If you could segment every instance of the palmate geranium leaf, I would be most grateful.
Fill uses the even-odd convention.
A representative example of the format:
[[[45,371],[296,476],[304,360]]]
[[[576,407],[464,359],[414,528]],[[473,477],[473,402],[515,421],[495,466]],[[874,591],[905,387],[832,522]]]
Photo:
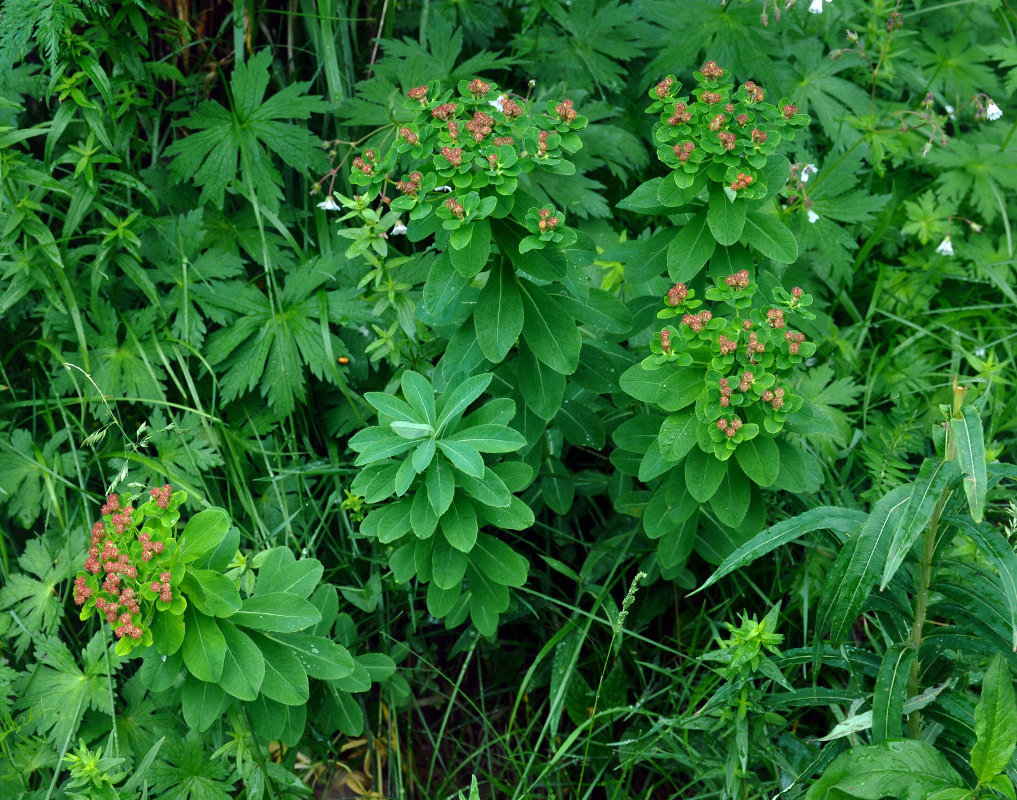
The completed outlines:
[[[262,204],[273,212],[278,210],[282,199],[282,178],[273,161],[273,154],[301,173],[328,169],[327,158],[318,141],[307,129],[279,120],[308,119],[312,113],[323,113],[330,105],[319,99],[303,95],[308,83],[294,83],[265,100],[272,57],[270,50],[263,50],[235,69],[230,81],[233,104],[232,111],[211,100],[199,105],[193,114],[182,122],[182,126],[196,132],[171,144],[166,152],[174,158],[170,168],[179,179],[193,181],[202,187],[201,200],[222,207],[226,188],[238,173],[248,193],[257,195]]]
[[[231,772],[225,759],[210,759],[204,745],[196,733],[192,732],[185,739],[167,740],[160,753],[160,757],[151,769],[150,777],[157,793],[165,800],[227,800],[231,796],[232,784],[230,780]]]

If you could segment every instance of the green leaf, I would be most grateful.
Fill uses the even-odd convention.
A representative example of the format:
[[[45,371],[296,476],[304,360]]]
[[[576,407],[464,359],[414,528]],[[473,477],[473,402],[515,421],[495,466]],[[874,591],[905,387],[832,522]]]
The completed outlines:
[[[181,538],[180,560],[185,563],[191,562],[214,550],[225,537],[231,526],[230,519],[226,511],[220,508],[210,508],[197,513],[191,517],[184,529]]]
[[[506,425],[489,423],[477,425],[459,430],[445,438],[445,442],[452,441],[466,444],[483,453],[505,453],[514,452],[525,446],[526,440],[518,431]]]
[[[208,729],[221,716],[226,695],[224,688],[217,684],[200,680],[189,674],[187,675],[181,688],[181,711],[185,721],[189,727],[200,732]]]
[[[1017,557],[1008,541],[992,526],[985,523],[977,525],[965,517],[946,517],[946,521],[960,528],[996,566],[1006,600],[1011,634],[1011,646],[1013,651],[1017,653]]]
[[[520,281],[524,311],[523,336],[536,358],[560,374],[569,375],[577,370],[582,342],[582,337],[573,317],[569,314],[549,295],[541,289],[528,281]]]
[[[426,308],[433,314],[445,313],[455,310],[464,291],[471,283],[470,279],[462,276],[452,265],[447,253],[441,255],[432,262],[423,290],[423,297]]]
[[[907,686],[912,666],[916,656],[914,649],[895,646],[887,649],[882,660],[874,688],[872,715],[872,743],[878,744],[886,739],[895,739],[901,736],[903,709]]]
[[[315,558],[306,558],[275,566],[271,569],[267,569],[264,563],[259,570],[256,588],[257,594],[265,594],[277,592],[283,592],[306,598],[316,589],[323,575],[323,565]]]
[[[417,489],[411,502],[410,519],[410,527],[418,539],[428,539],[437,527],[438,517],[431,505],[427,492]]]
[[[532,412],[543,420],[550,420],[556,415],[562,404],[566,385],[565,375],[540,362],[525,341],[520,343],[516,365],[517,379],[516,384],[526,405]]]
[[[267,698],[286,705],[293,706],[305,704],[309,698],[309,688],[307,674],[293,650],[288,646],[266,636],[253,634],[252,639],[265,657],[265,675],[260,692]]]
[[[681,230],[676,227],[665,227],[657,232],[647,240],[634,242],[627,258],[624,263],[624,272],[626,281],[631,284],[641,284],[659,277],[667,271],[667,254],[671,243]]]
[[[809,510],[792,518],[779,522],[755,536],[726,558],[712,575],[693,594],[706,589],[731,572],[806,534],[817,530],[828,529],[844,534],[849,534],[859,530],[869,517],[859,510],[838,507],[824,506]]]
[[[839,646],[845,639],[883,568],[894,532],[899,524],[910,496],[911,486],[905,485],[895,489],[875,503],[871,512],[850,546],[844,548],[835,561],[823,590],[819,606],[816,635],[820,636],[828,630],[834,647]]]
[[[528,572],[528,562],[509,546],[488,534],[480,533],[469,555],[469,562],[493,581],[506,586],[520,587],[525,584]]]
[[[747,202],[740,198],[731,201],[720,186],[715,185],[711,188],[707,216],[707,221],[710,231],[717,242],[721,245],[727,246],[735,244],[741,236],[745,223]]]
[[[699,516],[697,508],[690,517],[666,534],[658,541],[657,560],[662,570],[670,574],[684,566],[693,549],[698,529]]]
[[[161,749],[160,756],[152,766],[149,775],[154,795],[172,800],[230,800],[234,793],[233,768],[221,759],[211,759],[204,741],[194,730],[185,736],[170,737]]]
[[[697,441],[696,427],[700,424],[693,409],[687,409],[670,414],[662,423],[658,437],[658,445],[661,453],[665,459],[671,462],[679,462],[688,454]]]
[[[889,549],[880,584],[880,590],[884,590],[902,563],[914,543],[931,521],[934,507],[948,484],[959,471],[953,462],[947,462],[934,458],[929,458],[922,463],[918,476],[913,485],[900,525],[896,530]]]
[[[425,476],[425,486],[430,504],[435,514],[439,517],[447,511],[453,500],[455,493],[455,482],[452,470],[445,458],[441,456],[437,456],[430,465]]]
[[[982,426],[978,410],[971,405],[963,406],[961,419],[951,418],[949,422],[951,434],[956,447],[957,461],[965,477],[963,483],[972,517],[977,524],[983,520],[987,485],[985,447]]]
[[[273,592],[250,597],[245,600],[241,609],[230,618],[230,622],[244,627],[267,631],[282,632],[293,632],[305,629],[317,623],[320,619],[320,614],[316,607],[307,600],[294,594],[282,592]]]
[[[746,517],[752,497],[751,492],[751,485],[741,470],[735,465],[729,462],[726,470],[718,486],[717,490],[709,500],[710,507],[716,516],[723,524],[736,529]]]
[[[684,472],[685,482],[692,497],[700,503],[705,503],[715,494],[728,468],[728,464],[719,460],[710,453],[705,452],[697,447],[692,449],[684,465]]]
[[[445,539],[439,538],[435,542],[432,554],[432,582],[442,590],[450,590],[460,585],[465,573],[468,560],[466,554],[460,550],[451,546]]]
[[[383,544],[387,544],[397,540],[408,532],[411,527],[411,503],[407,498],[385,505],[370,511],[360,527],[360,533],[365,536],[375,536]]]
[[[253,701],[259,693],[265,673],[264,655],[249,636],[225,619],[219,625],[226,644],[226,652],[223,671],[219,684],[229,694],[241,700]]]
[[[197,582],[205,605],[210,615],[217,617],[229,617],[241,608],[241,599],[238,589],[233,580],[220,573],[209,570],[189,568],[186,573],[185,580],[191,579]]]
[[[478,343],[485,357],[494,364],[503,361],[522,331],[524,319],[523,303],[513,270],[503,264],[492,268],[486,285],[478,297],[474,311],[474,324]]]
[[[472,497],[486,505],[502,508],[507,508],[511,501],[511,493],[506,485],[496,472],[487,468],[479,479],[466,475],[460,475],[458,479],[458,485]]]
[[[777,479],[780,469],[780,453],[774,440],[765,435],[759,435],[747,441],[741,442],[735,452],[736,460],[746,476],[757,484],[764,487],[772,485]]]
[[[963,781],[944,756],[928,743],[917,740],[883,741],[876,745],[854,747],[838,756],[825,771],[822,777],[812,785],[805,796],[807,800],[836,800],[845,796],[874,800],[889,796],[903,800],[924,800],[930,792],[960,786]]]
[[[485,466],[483,458],[478,450],[465,442],[448,439],[438,440],[437,445],[455,468],[466,475],[476,478],[483,477]]]
[[[970,763],[980,784],[984,784],[1003,771],[1017,746],[1017,709],[1011,676],[1002,655],[998,652],[993,658],[982,684],[981,696],[975,710],[975,728],[976,742],[971,751]]]
[[[747,214],[741,239],[744,243],[760,252],[764,256],[784,264],[794,263],[798,256],[798,248],[796,239],[789,229],[772,214],[756,211]]]
[[[491,249],[491,230],[489,221],[485,218],[475,220],[469,228],[469,237],[464,241],[457,242],[454,236],[451,240],[452,246],[447,253],[455,270],[465,277],[472,278],[484,269],[487,263]]]
[[[682,227],[679,233],[670,243],[667,253],[667,267],[670,278],[675,282],[689,282],[698,274],[714,252],[717,243],[708,226],[706,211],[701,211]]]
[[[421,420],[418,424],[426,424],[429,428],[437,423],[435,407],[434,391],[430,382],[423,375],[407,369],[401,376],[400,383],[404,397],[415,412],[415,416]]]
[[[462,593],[462,584],[460,579],[452,588],[445,590],[432,581],[428,587],[426,602],[428,611],[431,615],[439,619],[445,617],[455,606],[460,600]]]
[[[309,677],[324,680],[336,680],[344,678],[352,674],[354,669],[354,661],[349,652],[330,638],[303,633],[275,634],[274,635],[264,634],[264,637],[287,647],[294,654]]]
[[[513,495],[507,508],[499,508],[491,506],[485,506],[478,509],[478,514],[489,524],[508,530],[526,530],[534,524],[534,515],[532,510],[521,500]]]
[[[492,373],[485,373],[470,377],[447,389],[441,394],[437,423],[434,427],[437,434],[441,435],[447,426],[462,415],[468,406],[480,396],[488,387],[493,377]]]
[[[185,636],[181,647],[184,663],[190,673],[201,681],[217,682],[222,674],[226,650],[226,642],[214,618],[205,615],[188,606],[184,613],[185,625]]]
[[[476,513],[473,503],[461,493],[458,493],[449,508],[439,521],[445,540],[455,548],[464,553],[469,553],[475,544],[478,532],[478,525]]]

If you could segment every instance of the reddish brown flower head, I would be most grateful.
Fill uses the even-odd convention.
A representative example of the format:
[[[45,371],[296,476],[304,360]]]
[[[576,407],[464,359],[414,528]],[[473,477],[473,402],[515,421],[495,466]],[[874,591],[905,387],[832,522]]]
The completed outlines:
[[[114,494],[110,494],[107,498],[107,502],[102,506],[100,512],[102,516],[114,513],[120,510],[120,503],[118,495]]]
[[[745,188],[754,182],[754,176],[739,172],[736,180],[731,183],[731,190],[738,191]]]
[[[514,139],[510,136],[503,136],[501,137],[494,137],[493,142],[494,146],[510,145],[514,144]]]
[[[402,127],[399,131],[399,135],[408,145],[416,145],[419,141],[419,135],[407,127]]]
[[[675,110],[671,117],[667,120],[670,125],[676,125],[686,123],[692,119],[692,115],[687,111],[687,106],[683,101],[676,104]]]
[[[475,141],[479,143],[490,134],[493,129],[495,122],[493,117],[479,110],[474,112],[474,118],[470,121],[466,123],[467,130],[472,134]]]
[[[464,215],[464,207],[453,198],[449,197],[444,204],[447,209],[459,219],[463,219]]]
[[[717,137],[728,151],[732,151],[736,145],[736,138],[735,134],[723,131],[717,132]]]
[[[356,169],[368,176],[372,175],[373,171],[373,166],[365,161],[364,159],[358,156],[354,160],[352,165],[354,169]]]
[[[569,99],[565,99],[555,107],[555,113],[558,119],[563,122],[570,125],[573,123],[578,113],[574,109],[573,101]]]
[[[744,269],[730,275],[724,278],[725,285],[739,291],[743,290],[749,286],[750,282],[750,276],[748,271]]]
[[[660,331],[661,348],[664,353],[670,352],[671,348],[670,334],[668,330],[664,329]]]
[[[478,78],[476,78],[468,84],[468,88],[472,96],[476,99],[481,99],[487,95],[491,90],[491,85]]]
[[[702,93],[700,100],[709,105],[717,104],[723,101],[720,93],[707,91]]]
[[[454,167],[459,167],[462,163],[462,156],[463,152],[462,148],[454,148],[447,146],[441,149],[440,154]]]
[[[695,149],[695,145],[690,141],[686,142],[673,145],[673,151],[675,155],[681,163],[686,163]]]
[[[794,287],[791,291],[792,297],[796,300],[800,300],[804,293],[803,289],[800,287]]]
[[[749,103],[761,102],[765,97],[765,91],[753,81],[747,81],[743,86],[746,91]]]
[[[715,80],[722,78],[724,74],[724,69],[720,68],[712,59],[704,64],[700,71],[706,79]]]
[[[685,283],[677,283],[668,291],[667,300],[668,304],[672,306],[676,306],[685,301],[688,296],[688,289]]]
[[[727,116],[721,113],[716,115],[710,122],[708,125],[709,129],[715,131],[719,130],[727,122]]]
[[[758,145],[762,144],[766,142],[768,138],[768,134],[765,132],[758,129],[753,129],[751,132],[751,139],[754,144]]]
[[[776,329],[782,329],[786,326],[786,321],[784,317],[784,313],[781,309],[771,308],[766,311],[766,315],[767,321],[770,327]]]
[[[418,100],[422,102],[426,102],[427,96],[427,86],[419,86],[410,89],[407,93],[407,96],[411,99]]]
[[[667,77],[656,85],[655,89],[655,93],[659,100],[663,100],[667,99],[670,93],[670,91],[675,81],[671,77]]]
[[[720,335],[718,342],[718,346],[722,355],[727,355],[735,352],[737,348],[737,342],[730,339],[725,335]]]
[[[749,119],[747,114],[742,113],[742,114],[737,115],[736,119],[736,123],[740,126],[746,125]]]
[[[409,180],[398,181],[396,185],[399,190],[404,194],[409,196],[416,197],[419,191],[422,175],[420,172],[414,172],[409,175]]]
[[[457,112],[457,105],[454,103],[445,103],[434,108],[431,112],[433,117],[438,119],[447,120],[452,117],[454,117]]]
[[[789,104],[782,107],[781,111],[784,118],[788,120],[795,116],[798,112],[797,105]]]

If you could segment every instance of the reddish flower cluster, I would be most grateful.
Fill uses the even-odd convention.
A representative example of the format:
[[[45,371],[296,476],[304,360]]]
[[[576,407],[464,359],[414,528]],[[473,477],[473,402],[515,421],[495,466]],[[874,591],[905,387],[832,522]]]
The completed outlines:
[[[722,113],[717,115],[708,123],[708,128],[713,131],[717,131],[727,122],[727,116]]]
[[[789,348],[789,352],[793,355],[797,355],[800,351],[801,344],[805,342],[805,337],[803,333],[791,331],[787,331],[785,334],[785,339]]]
[[[768,138],[768,134],[765,132],[758,129],[753,129],[751,132],[751,139],[754,144],[760,145],[766,142]]]
[[[661,348],[664,353],[667,353],[671,351],[670,333],[667,329],[663,329],[660,333],[661,344]]]
[[[459,167],[462,163],[462,156],[463,152],[462,148],[454,148],[446,146],[441,149],[440,154],[454,167]]]
[[[502,101],[501,108],[502,113],[509,119],[514,119],[523,114],[523,108],[518,104],[509,98],[505,97]]]
[[[700,100],[707,104],[711,105],[719,103],[722,101],[722,97],[719,93],[707,91],[702,93]]]
[[[762,102],[765,97],[765,91],[752,80],[744,82],[743,86],[746,91],[749,103],[758,102]]]
[[[557,216],[553,216],[550,209],[544,208],[539,211],[539,217],[538,226],[542,234],[554,229],[558,225],[560,220]]]
[[[743,269],[736,273],[729,275],[724,279],[725,285],[736,290],[743,290],[749,286],[750,282],[750,278],[748,270]]]
[[[172,497],[172,490],[169,484],[165,484],[162,488],[152,488],[149,493],[150,497],[154,500],[159,508],[163,510],[167,510]]]
[[[791,291],[792,297],[796,300],[800,300],[804,293],[803,289],[800,287],[794,287]]]
[[[742,392],[748,392],[750,389],[754,381],[754,377],[753,373],[747,371],[742,374],[739,385],[739,390]]]
[[[493,117],[479,110],[474,112],[474,118],[470,121],[466,123],[466,129],[472,134],[475,141],[479,143],[490,134],[493,129],[495,122]]]
[[[690,141],[680,144],[674,145],[673,150],[675,155],[681,163],[686,163],[689,159],[691,154],[695,149],[695,145]]]
[[[487,156],[487,158],[489,165],[492,170],[496,170],[498,166],[498,156],[492,153]]]
[[[733,113],[734,109],[734,104],[730,103],[729,103],[724,106],[724,111],[729,114]]]
[[[510,136],[505,136],[501,137],[494,137],[493,143],[495,146],[510,145],[514,144],[514,139]]]
[[[732,438],[736,435],[738,430],[743,424],[742,420],[736,416],[729,420],[722,418],[717,421],[717,427],[724,432],[727,437]]]
[[[421,103],[425,103],[427,99],[427,86],[420,86],[412,88],[407,92],[407,96],[411,99],[419,100]]]
[[[731,183],[731,190],[738,191],[747,187],[754,182],[754,176],[739,172],[736,180]]]
[[[766,311],[766,315],[767,321],[771,328],[777,329],[781,329],[785,328],[786,324],[784,313],[781,309],[771,308]]]
[[[158,593],[162,601],[169,604],[173,598],[170,583],[172,576],[170,572],[164,571],[159,575],[160,581],[151,583],[150,590],[154,593]]]
[[[365,161],[364,159],[359,156],[354,159],[352,164],[353,168],[359,170],[364,174],[370,176],[373,172],[373,166]]]
[[[737,115],[736,120],[737,124],[742,127],[746,125],[749,120],[749,118],[747,114],[742,113],[742,114]]]
[[[765,349],[764,343],[758,341],[757,333],[749,333],[749,339],[747,347],[750,359],[751,361],[753,354],[762,353]]]
[[[540,157],[546,156],[550,132],[542,129],[538,134],[538,149],[537,156]]]
[[[119,497],[115,494],[110,494],[107,498],[107,502],[100,508],[100,514],[103,516],[114,513],[120,510]]]
[[[784,403],[785,389],[778,387],[772,390],[765,390],[760,397],[763,402],[770,403],[775,410],[780,410]]]
[[[143,561],[150,561],[154,555],[160,554],[164,548],[164,543],[160,541],[152,541],[150,535],[147,531],[143,531],[139,535],[138,539],[142,546],[143,550],[141,557]]]
[[[670,91],[675,81],[671,77],[667,77],[656,85],[655,89],[655,93],[659,100],[664,100],[670,96]]]
[[[555,114],[559,120],[567,124],[572,124],[577,116],[577,113],[574,108],[573,101],[569,99],[565,99],[555,107]]]
[[[682,318],[681,323],[688,326],[693,332],[698,333],[702,331],[707,323],[712,319],[712,312],[705,310],[693,315],[685,314]]]
[[[796,115],[798,111],[797,106],[792,104],[788,104],[783,106],[781,110],[784,118],[789,120]]]
[[[459,219],[463,219],[464,215],[464,207],[452,197],[449,197],[444,204],[447,209]]]
[[[733,392],[732,388],[729,385],[728,378],[722,378],[719,380],[720,396],[721,394],[719,402],[720,406],[725,408],[730,406],[730,399]]]
[[[445,103],[438,106],[431,110],[432,117],[443,120],[447,120],[451,117],[454,117],[458,108],[455,103]]]
[[[717,133],[717,137],[728,151],[732,151],[736,145],[736,138],[735,134],[729,132],[721,131]]]
[[[724,74],[724,69],[719,67],[712,59],[703,65],[701,72],[706,79],[715,80],[722,78]]]
[[[459,127],[458,123],[454,120],[447,120],[446,127],[450,137],[454,141],[458,140],[459,131]]]
[[[721,355],[727,355],[733,353],[737,350],[737,341],[732,340],[727,337],[728,336],[721,334],[718,340],[718,345]]]
[[[416,197],[419,191],[423,175],[419,172],[414,172],[409,175],[409,181],[398,181],[396,186],[403,194]]]
[[[685,301],[688,296],[688,289],[685,283],[677,283],[668,291],[667,298],[668,305],[676,306]]]
[[[473,97],[476,99],[481,99],[487,95],[491,90],[491,85],[478,78],[476,78],[468,84],[468,89]]]
[[[419,141],[419,135],[407,127],[403,127],[399,129],[399,134],[405,142],[411,145],[416,145]]]
[[[683,102],[676,103],[676,105],[674,114],[667,120],[670,125],[676,125],[686,123],[692,120],[692,114],[687,109],[687,105]]]
[[[86,580],[84,576],[79,576],[74,581],[74,585],[73,594],[75,603],[80,606],[84,604],[86,600],[92,596],[93,590],[86,585]]]

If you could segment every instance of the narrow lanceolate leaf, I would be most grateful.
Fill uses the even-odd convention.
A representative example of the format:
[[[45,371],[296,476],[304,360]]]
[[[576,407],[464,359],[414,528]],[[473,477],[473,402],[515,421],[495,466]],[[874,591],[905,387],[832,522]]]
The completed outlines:
[[[832,645],[836,647],[843,642],[870,592],[882,571],[894,533],[910,497],[911,486],[905,485],[895,489],[875,503],[871,513],[857,535],[854,546],[843,550],[831,570],[831,575],[837,575],[836,583],[829,580],[820,604],[817,629],[817,637],[829,630]],[[843,572],[837,567],[842,564]]]
[[[1017,653],[1017,557],[1006,539],[993,527],[985,523],[976,525],[965,517],[947,517],[946,521],[959,527],[972,539],[982,552],[990,558],[996,566],[1007,604],[1007,614],[1012,634],[1012,650]]]
[[[908,680],[916,652],[910,648],[903,648],[895,646],[888,649],[884,655],[877,678],[874,690],[872,715],[873,713],[872,735],[873,743],[877,744],[886,739],[900,738],[903,715],[903,708]]]
[[[976,742],[971,751],[970,763],[980,785],[986,783],[1003,770],[1017,746],[1017,707],[1011,677],[1002,655],[997,653],[993,659],[983,681],[981,697],[975,711],[975,726]]]
[[[713,574],[693,594],[700,592],[712,585],[729,573],[806,534],[817,530],[828,529],[839,533],[848,534],[860,529],[867,519],[867,515],[860,511],[846,508],[823,506],[805,512],[799,515],[776,524],[758,534],[725,559]]]
[[[977,410],[971,406],[963,406],[961,419],[950,419],[950,430],[956,446],[958,464],[965,476],[963,483],[972,517],[976,523],[983,520],[987,484],[985,447],[981,421]]]
[[[540,288],[523,280],[520,284],[524,309],[523,336],[536,358],[560,374],[569,375],[577,370],[583,337],[576,325],[576,320],[555,300]]]
[[[883,571],[879,590],[884,590],[902,563],[905,557],[918,537],[929,524],[936,504],[948,484],[956,476],[958,469],[954,463],[931,458],[923,462],[916,480],[912,485],[911,493],[900,524],[894,535]]]
[[[449,388],[441,397],[441,404],[435,429],[440,434],[449,423],[459,417],[473,401],[477,399],[489,385],[493,377],[492,373],[483,373],[466,379]]]

